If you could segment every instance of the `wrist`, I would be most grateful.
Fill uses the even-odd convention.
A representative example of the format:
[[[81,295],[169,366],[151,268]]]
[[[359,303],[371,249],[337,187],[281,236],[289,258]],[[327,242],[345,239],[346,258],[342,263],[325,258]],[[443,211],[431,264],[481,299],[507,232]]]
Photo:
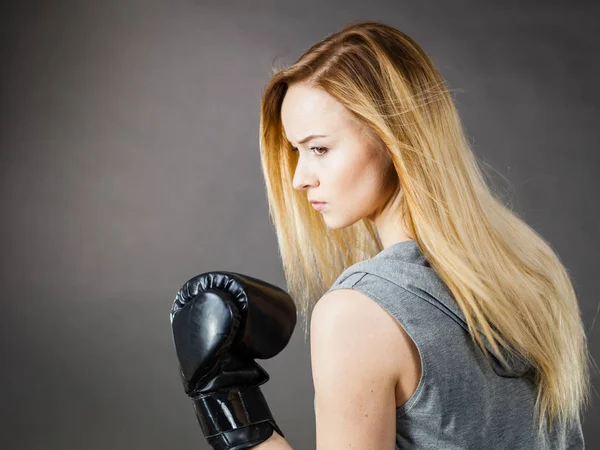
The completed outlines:
[[[264,395],[258,386],[241,386],[217,391],[201,393],[192,397],[195,413],[205,437],[215,450],[240,450],[253,447],[269,439],[276,432],[283,437],[283,434],[275,422]]]

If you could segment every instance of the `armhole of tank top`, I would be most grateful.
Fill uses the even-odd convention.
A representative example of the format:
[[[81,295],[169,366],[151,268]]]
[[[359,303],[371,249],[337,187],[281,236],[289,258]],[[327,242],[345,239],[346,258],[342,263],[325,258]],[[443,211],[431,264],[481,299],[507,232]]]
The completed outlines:
[[[396,408],[396,416],[399,417],[407,413],[413,407],[420,397],[423,392],[427,374],[427,363],[420,345],[419,341],[414,339],[414,334],[402,319],[400,315],[397,316],[391,313],[390,308],[394,306],[387,300],[379,296],[363,284],[359,283],[371,274],[362,272],[362,276],[356,278],[355,282],[350,284],[349,288],[359,291],[368,296],[382,307],[397,320],[414,343],[418,351],[421,364],[421,376],[416,389],[412,396],[402,405]],[[401,287],[394,284],[398,289],[399,292],[405,292],[409,295],[413,295]],[[389,281],[376,277],[378,282],[386,283],[390,283]]]

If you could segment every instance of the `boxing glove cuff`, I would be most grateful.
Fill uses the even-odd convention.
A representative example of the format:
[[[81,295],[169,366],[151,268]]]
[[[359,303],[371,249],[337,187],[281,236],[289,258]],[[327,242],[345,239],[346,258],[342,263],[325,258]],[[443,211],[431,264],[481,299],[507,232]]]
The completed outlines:
[[[247,386],[212,392],[204,393],[192,398],[196,415],[205,437],[214,450],[244,450],[260,444],[270,438],[274,430],[284,438],[283,434],[275,422],[261,389],[257,386]]]

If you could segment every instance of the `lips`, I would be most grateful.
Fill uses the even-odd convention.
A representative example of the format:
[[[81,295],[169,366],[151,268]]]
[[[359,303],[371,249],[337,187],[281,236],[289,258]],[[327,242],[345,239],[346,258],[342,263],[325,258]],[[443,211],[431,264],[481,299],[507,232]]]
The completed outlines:
[[[320,210],[326,206],[328,204],[325,202],[311,202],[312,207],[317,210]]]

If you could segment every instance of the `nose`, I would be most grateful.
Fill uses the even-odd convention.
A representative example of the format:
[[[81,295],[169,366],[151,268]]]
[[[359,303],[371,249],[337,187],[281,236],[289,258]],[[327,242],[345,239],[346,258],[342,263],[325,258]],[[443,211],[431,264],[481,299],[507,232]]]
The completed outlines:
[[[300,158],[296,167],[293,179],[293,188],[300,191],[305,190],[310,187],[318,186],[318,179],[315,173],[309,169],[308,164],[302,164],[302,158]]]

